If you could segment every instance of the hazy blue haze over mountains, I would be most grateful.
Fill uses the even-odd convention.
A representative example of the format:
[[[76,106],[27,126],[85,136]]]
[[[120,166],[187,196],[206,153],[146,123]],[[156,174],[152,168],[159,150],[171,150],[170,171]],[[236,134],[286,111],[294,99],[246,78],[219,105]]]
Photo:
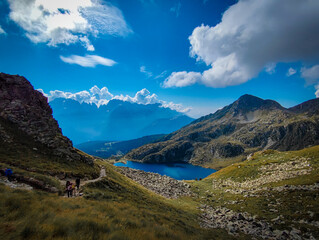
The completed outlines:
[[[112,141],[119,141],[132,139],[154,134],[165,134],[173,132],[190,123],[193,119],[182,113],[166,108],[161,107],[160,104],[153,104],[145,105],[121,101],[122,100],[111,100],[107,105],[103,105],[98,108],[95,104],[80,103],[74,100],[58,98],[50,102],[53,112],[53,116],[58,122],[64,134],[70,138],[76,144],[91,141],[101,140]]]

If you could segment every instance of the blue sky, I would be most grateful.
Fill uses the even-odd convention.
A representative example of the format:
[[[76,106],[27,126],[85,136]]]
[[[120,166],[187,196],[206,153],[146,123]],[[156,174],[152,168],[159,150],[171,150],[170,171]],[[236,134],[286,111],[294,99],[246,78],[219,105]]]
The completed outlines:
[[[91,101],[96,95],[100,104],[107,104],[108,100],[115,98],[145,104],[159,102],[168,107],[182,111],[193,117],[205,115],[232,102],[242,95],[248,93],[264,98],[276,100],[284,106],[288,107],[319,96],[319,3],[315,0],[263,0],[259,1],[247,0],[202,0],[113,0],[109,1],[99,0],[0,0],[0,72],[23,75],[31,82],[36,89],[41,89],[52,99],[57,96],[72,97],[81,101]]]

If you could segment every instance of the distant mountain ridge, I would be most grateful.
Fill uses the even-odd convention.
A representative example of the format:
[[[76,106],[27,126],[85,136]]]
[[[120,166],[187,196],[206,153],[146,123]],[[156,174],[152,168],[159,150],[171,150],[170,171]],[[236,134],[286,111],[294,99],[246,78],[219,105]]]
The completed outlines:
[[[106,142],[108,141],[96,141],[86,142],[75,146],[79,149],[91,155],[103,158],[107,158],[113,156],[121,156],[125,154],[131,150],[139,147],[146,144],[157,141],[166,135],[160,134],[156,135],[146,136],[141,138],[124,141]]]
[[[133,139],[156,134],[166,134],[174,131],[188,124],[194,120],[182,113],[163,107],[159,104],[150,104],[146,105],[122,101],[113,99],[108,104],[98,107],[94,104],[80,103],[74,100],[59,98],[50,102],[54,116],[57,120],[64,134],[70,138],[76,145],[84,142],[101,140],[108,141],[120,141]]]
[[[208,166],[219,167],[244,159],[248,154],[262,149],[297,150],[310,146],[319,144],[319,102],[317,98],[288,109],[285,108],[275,101],[271,100],[266,100],[247,94],[242,96],[235,102],[219,110],[214,113],[200,118],[179,130],[167,135],[161,142],[145,145],[128,153],[124,158],[136,161],[149,162],[181,162],[181,161]]]

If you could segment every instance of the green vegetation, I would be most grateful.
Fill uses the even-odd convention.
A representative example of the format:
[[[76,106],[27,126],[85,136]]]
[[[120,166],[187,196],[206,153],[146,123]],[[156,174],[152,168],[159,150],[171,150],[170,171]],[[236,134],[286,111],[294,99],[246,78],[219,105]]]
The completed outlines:
[[[107,176],[100,181],[88,184],[84,188],[85,197],[69,198],[60,197],[56,195],[39,191],[14,190],[0,184],[0,239],[6,239],[123,239],[224,239],[227,234],[224,230],[207,230],[200,228],[197,221],[199,212],[191,199],[168,200],[149,191],[115,171],[113,166],[103,162]]]
[[[223,206],[238,212],[247,212],[260,219],[264,219],[273,224],[276,229],[290,229],[295,228],[300,229],[302,233],[311,232],[315,238],[319,237],[319,229],[312,224],[319,220],[319,189],[311,190],[293,189],[289,191],[289,186],[298,186],[302,185],[306,187],[319,182],[319,146],[309,148],[298,151],[281,152],[270,150],[259,152],[253,155],[251,159],[243,162],[234,164],[219,171],[213,174],[201,181],[194,181],[190,182],[193,191],[199,194],[199,198],[201,202],[214,207]],[[280,175],[282,170],[280,168],[286,164],[297,164],[304,161],[307,163],[304,168],[287,170],[283,169],[284,172],[291,172],[305,170],[310,172],[292,178],[279,180],[274,182],[270,181],[263,184],[257,185],[258,181],[271,175],[271,171],[266,171],[262,170],[276,166],[273,172],[274,176]],[[236,194],[234,191],[238,190],[238,183],[248,188],[241,187],[244,191]],[[244,185],[246,183],[256,184],[254,186]],[[220,183],[217,187],[213,184],[217,182]],[[282,189],[276,190],[275,188],[281,186]],[[288,190],[282,190],[286,186]],[[277,217],[278,221],[274,221]]]

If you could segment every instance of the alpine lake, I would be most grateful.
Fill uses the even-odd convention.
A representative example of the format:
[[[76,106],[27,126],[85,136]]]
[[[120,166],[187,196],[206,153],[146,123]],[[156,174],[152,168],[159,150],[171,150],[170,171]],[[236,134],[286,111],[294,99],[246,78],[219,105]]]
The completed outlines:
[[[185,163],[160,164],[154,163],[144,163],[129,161],[125,162],[127,164],[120,162],[114,164],[115,166],[124,167],[128,167],[133,169],[142,170],[146,172],[150,172],[157,173],[161,175],[165,175],[173,178],[177,180],[193,180],[202,178],[202,179],[206,177],[215,172],[216,172],[216,170],[209,168],[205,168]]]

